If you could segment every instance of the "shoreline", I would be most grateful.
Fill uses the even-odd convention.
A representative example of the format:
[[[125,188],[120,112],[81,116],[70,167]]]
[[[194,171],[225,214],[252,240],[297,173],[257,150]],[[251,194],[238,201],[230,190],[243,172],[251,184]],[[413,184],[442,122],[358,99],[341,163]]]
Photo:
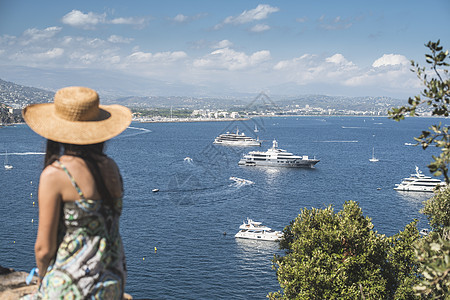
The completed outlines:
[[[200,122],[224,122],[243,121],[247,121],[256,118],[275,118],[288,117],[292,118],[307,117],[348,117],[371,118],[389,118],[389,115],[316,115],[312,114],[310,115],[260,115],[242,118],[223,118],[219,119],[189,118],[179,118],[151,120],[152,119],[133,119],[132,122],[147,123],[167,123]],[[442,116],[416,116],[413,118],[439,118]],[[405,116],[405,118],[410,118],[410,116]]]
[[[133,119],[132,121],[138,122],[141,123],[172,123],[191,122],[217,122],[234,121],[238,120],[240,121],[244,121],[252,119],[250,118],[233,118],[213,119],[207,119],[187,118],[173,118],[175,119],[171,119],[165,120],[167,119],[157,120],[147,120]]]

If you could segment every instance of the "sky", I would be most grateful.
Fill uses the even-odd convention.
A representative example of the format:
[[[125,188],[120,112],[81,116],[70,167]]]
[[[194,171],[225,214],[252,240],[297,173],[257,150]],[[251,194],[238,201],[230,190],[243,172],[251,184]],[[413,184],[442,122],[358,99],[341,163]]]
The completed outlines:
[[[69,85],[85,85],[120,95],[199,96],[230,96],[242,94],[294,95],[319,94],[334,96],[372,96],[407,97],[416,95],[422,88],[420,81],[411,70],[410,59],[425,65],[426,42],[440,40],[445,49],[450,49],[450,0],[407,0],[371,1],[363,0],[341,1],[331,0],[303,1],[204,0],[126,1],[110,0],[70,1],[0,0],[0,79],[54,89]]]

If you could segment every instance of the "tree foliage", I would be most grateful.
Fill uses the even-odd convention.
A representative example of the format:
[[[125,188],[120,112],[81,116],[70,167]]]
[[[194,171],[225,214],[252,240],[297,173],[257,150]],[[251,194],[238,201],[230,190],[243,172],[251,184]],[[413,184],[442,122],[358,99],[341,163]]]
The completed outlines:
[[[413,284],[417,282],[417,268],[412,244],[419,237],[415,221],[406,226],[405,230],[391,237],[381,235],[374,231],[370,218],[363,216],[362,211],[358,204],[352,200],[344,204],[342,210],[336,214],[332,206],[322,209],[315,208],[302,210],[300,215],[283,230],[284,237],[280,244],[281,248],[285,250],[285,256],[275,256],[273,262],[282,291],[275,292],[268,295],[270,299],[409,299],[414,298]]]
[[[449,117],[450,91],[450,81],[447,67],[449,66],[449,54],[448,50],[444,51],[439,39],[437,42],[429,42],[425,46],[429,49],[431,53],[425,55],[428,68],[422,67],[417,63],[411,61],[413,67],[412,71],[416,73],[418,78],[422,81],[425,87],[421,94],[408,99],[408,106],[403,106],[399,108],[392,108],[389,112],[390,117],[398,121],[404,119],[405,115],[418,116],[417,110],[419,106],[426,105],[431,108],[433,116],[438,116]],[[431,126],[428,131],[422,131],[422,135],[414,139],[421,144],[424,150],[431,145],[438,147],[442,150],[439,157],[433,156],[433,160],[428,166],[430,170],[436,176],[443,175],[448,184],[450,181],[448,171],[448,165],[450,161],[450,138],[448,130],[448,126],[444,126],[440,123]]]
[[[420,283],[414,287],[418,294],[423,295],[430,296],[434,299],[450,299],[450,188],[439,191],[430,199],[424,202],[425,205],[421,212],[426,215],[429,221],[432,231],[426,238],[422,239],[415,244],[415,251],[420,267],[420,271],[423,275]]]
[[[450,187],[443,190],[436,191],[435,195],[424,203],[425,207],[420,211],[425,214],[433,231],[427,236],[414,244],[416,254],[422,276],[419,284],[414,287],[418,295],[440,299],[450,299]],[[425,87],[422,93],[408,100],[409,106],[392,109],[389,113],[392,118],[398,121],[404,118],[407,113],[411,116],[417,116],[416,109],[423,104],[432,109],[432,115],[449,117],[450,87],[450,82],[448,70],[449,51],[444,51],[439,39],[437,42],[429,42],[425,45],[431,53],[425,55],[428,69],[412,61],[413,70],[422,81]],[[431,126],[429,131],[425,131],[416,139],[424,149],[431,145],[441,148],[440,157],[433,156],[433,160],[428,167],[435,176],[443,175],[448,185],[450,183],[448,171],[448,165],[450,161],[450,143],[449,128],[440,124]],[[428,74],[432,76],[430,80]]]
[[[427,216],[429,223],[431,227],[434,232],[442,233],[444,228],[449,227],[450,229],[450,188],[446,188],[437,192],[433,197],[428,200],[424,202],[424,207],[420,212]]]

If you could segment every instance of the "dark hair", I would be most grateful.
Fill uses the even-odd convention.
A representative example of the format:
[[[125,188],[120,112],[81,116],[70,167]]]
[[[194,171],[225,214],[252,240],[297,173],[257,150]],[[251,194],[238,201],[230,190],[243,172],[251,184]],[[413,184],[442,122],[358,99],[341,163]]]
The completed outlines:
[[[65,154],[82,158],[85,162],[95,181],[96,187],[102,199],[107,206],[113,206],[113,199],[110,192],[106,186],[104,178],[100,170],[98,158],[106,155],[104,153],[104,142],[95,144],[83,145],[68,144],[47,140],[47,146],[44,165],[44,168],[51,164],[60,158],[61,155]]]

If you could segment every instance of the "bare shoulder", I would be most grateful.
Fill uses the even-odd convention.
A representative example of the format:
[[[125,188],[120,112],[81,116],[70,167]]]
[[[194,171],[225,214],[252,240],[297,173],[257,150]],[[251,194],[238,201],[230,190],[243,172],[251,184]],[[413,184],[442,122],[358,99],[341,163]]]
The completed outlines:
[[[40,181],[44,180],[47,181],[54,181],[60,179],[63,172],[62,168],[55,162],[56,163],[51,164],[44,168],[44,169],[41,173],[40,177]]]
[[[55,163],[46,167],[45,167],[40,176],[39,185],[40,193],[44,192],[48,194],[50,190],[52,194],[57,194],[61,193],[62,188],[64,184],[64,171]]]

